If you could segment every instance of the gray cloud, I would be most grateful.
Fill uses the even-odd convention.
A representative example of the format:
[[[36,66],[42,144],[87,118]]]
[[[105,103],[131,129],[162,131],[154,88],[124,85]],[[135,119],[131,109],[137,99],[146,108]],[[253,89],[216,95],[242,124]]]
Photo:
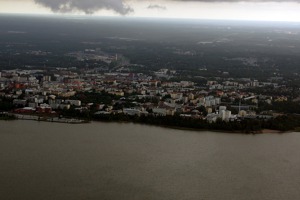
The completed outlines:
[[[65,13],[75,11],[82,11],[87,14],[91,14],[102,9],[112,10],[122,15],[126,15],[134,10],[126,4],[126,0],[34,0],[36,3],[49,8],[54,12],[60,12]],[[258,2],[256,3],[263,2],[296,2],[300,3],[300,0],[165,0],[163,1],[184,2],[209,2],[213,3],[224,2]],[[147,7],[149,9],[157,9],[166,10],[167,7],[156,4],[152,4]],[[130,0],[133,1],[145,1],[143,0]],[[27,1],[25,0],[17,0],[20,1]],[[8,1],[6,0],[0,0],[0,1]],[[153,2],[160,2],[157,0]]]
[[[54,12],[61,12],[63,13],[75,11],[82,11],[86,13],[87,14],[92,14],[97,11],[103,9],[113,10],[114,11],[123,15],[125,15],[131,12],[133,12],[133,9],[126,5],[123,0],[33,0],[36,2],[35,3],[48,7]]]
[[[149,9],[153,9],[166,10],[167,9],[166,6],[156,5],[157,4],[152,4],[147,7]]]
[[[239,2],[254,3],[271,2],[279,2],[283,3],[288,2],[296,2],[300,3],[300,0],[167,0],[169,1],[173,1],[190,2],[212,2],[210,3],[219,2]]]

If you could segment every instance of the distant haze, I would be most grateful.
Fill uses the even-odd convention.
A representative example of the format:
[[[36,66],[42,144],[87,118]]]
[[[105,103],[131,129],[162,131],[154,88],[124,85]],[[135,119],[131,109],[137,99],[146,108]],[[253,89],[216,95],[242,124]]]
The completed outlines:
[[[234,0],[165,0],[86,0],[0,0],[0,13],[15,13],[38,14],[65,14],[111,16],[126,16],[143,17],[176,18],[216,19],[252,20],[269,21],[295,21],[300,22],[300,5],[299,0],[291,0],[287,1],[279,0],[248,0],[244,1]]]

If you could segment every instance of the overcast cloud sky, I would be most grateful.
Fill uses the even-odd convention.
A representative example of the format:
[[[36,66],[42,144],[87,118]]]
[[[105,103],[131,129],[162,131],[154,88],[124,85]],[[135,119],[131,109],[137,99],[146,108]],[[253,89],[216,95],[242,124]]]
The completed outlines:
[[[236,0],[0,0],[0,13],[17,13],[40,14],[77,14],[81,15],[118,16],[151,17],[176,18],[188,18],[211,19],[224,19],[247,20],[261,20],[284,21],[296,21],[300,22],[300,0],[292,0],[288,1],[280,0],[246,0],[242,1]]]

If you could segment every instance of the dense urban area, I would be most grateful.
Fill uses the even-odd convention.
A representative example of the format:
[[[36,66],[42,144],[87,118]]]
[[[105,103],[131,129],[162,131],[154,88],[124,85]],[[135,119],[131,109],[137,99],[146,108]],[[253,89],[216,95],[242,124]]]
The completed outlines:
[[[203,78],[206,82],[202,84],[189,81],[172,81],[181,75],[175,70],[161,69],[150,74],[132,73],[127,65],[119,64],[117,56],[105,58],[111,62],[115,62],[114,70],[99,68],[92,68],[80,69],[74,68],[36,69],[24,69],[2,70],[0,74],[0,89],[2,118],[6,119],[12,116],[22,119],[29,119],[75,123],[79,123],[88,120],[123,121],[129,121],[168,126],[191,128],[255,132],[264,128],[280,130],[284,131],[294,129],[298,126],[299,100],[299,89],[294,87],[282,84],[283,80],[279,76],[263,81],[259,81],[248,78],[215,77],[211,79]]]
[[[81,123],[95,120],[143,123],[170,127],[257,133],[267,129],[282,131],[297,130],[300,125],[300,90],[298,35],[300,32],[298,26],[293,24],[282,28],[276,25],[256,24],[241,25],[235,21],[230,24],[209,22],[190,22],[186,23],[168,21],[156,22],[146,22],[123,20],[64,19],[48,18],[40,19],[25,17],[21,23],[18,17],[3,16],[3,26],[0,32],[0,103],[1,119],[28,119],[54,122]],[[83,22],[84,29],[79,29],[77,25]],[[120,31],[127,25],[126,31]]]

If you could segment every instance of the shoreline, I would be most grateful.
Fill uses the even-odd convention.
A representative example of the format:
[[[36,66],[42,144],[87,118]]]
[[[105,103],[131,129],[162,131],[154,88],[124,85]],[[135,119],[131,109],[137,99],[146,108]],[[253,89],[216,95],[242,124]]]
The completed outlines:
[[[23,120],[28,120],[40,122],[64,123],[69,124],[84,124],[92,122],[113,123],[130,123],[144,125],[160,127],[179,130],[184,130],[202,132],[206,131],[217,132],[227,133],[238,134],[254,134],[252,135],[261,134],[280,134],[284,133],[293,132],[293,131],[298,132],[295,130],[284,131],[269,129],[264,129],[257,131],[252,131],[248,132],[239,130],[240,131],[232,131],[216,129],[202,129],[185,127],[168,125],[160,125],[144,123],[129,121],[123,121],[113,120],[109,121],[103,120],[85,120],[73,118],[69,118],[61,117],[63,118],[55,117],[49,117],[33,115],[26,115],[10,113],[10,115],[14,115],[15,119],[1,119],[2,121]]]
[[[246,132],[238,131],[232,131],[213,129],[202,129],[183,127],[177,126],[159,125],[143,123],[134,122],[126,121],[107,121],[95,120],[91,120],[91,122],[111,123],[121,123],[128,124],[130,123],[140,125],[145,125],[150,126],[159,127],[177,130],[186,130],[196,132],[203,132],[208,131],[218,133],[223,133],[242,134],[250,134],[254,135],[259,134],[279,134],[293,132],[298,132],[296,131],[284,131],[268,129],[263,129],[259,131]]]
[[[89,121],[88,120],[84,120],[72,118],[67,118],[61,117],[63,118],[57,117],[49,117],[33,115],[27,115],[15,114],[11,114],[16,118],[11,120],[28,120],[40,122],[47,122],[58,123],[75,124],[80,124],[89,123]]]
[[[268,129],[264,129],[260,132],[263,134],[275,134],[273,133],[277,134],[284,133],[293,132],[291,131],[283,131]]]

